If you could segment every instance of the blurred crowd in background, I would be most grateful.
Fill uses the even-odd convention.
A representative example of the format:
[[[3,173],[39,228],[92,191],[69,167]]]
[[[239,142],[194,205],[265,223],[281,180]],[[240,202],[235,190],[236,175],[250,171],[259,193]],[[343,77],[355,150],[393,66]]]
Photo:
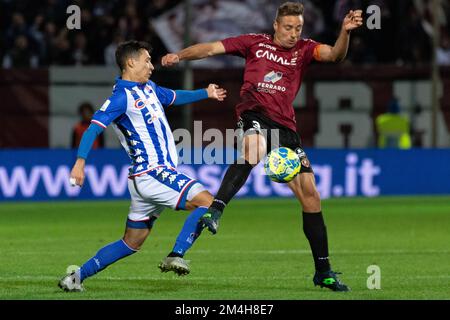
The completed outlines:
[[[152,21],[177,6],[182,5],[182,1],[166,0],[99,0],[95,1],[81,0],[0,0],[0,61],[3,68],[33,68],[54,65],[115,65],[114,52],[119,42],[129,39],[149,41],[154,48],[153,62],[158,65],[161,57],[169,50],[154,27]],[[354,32],[351,42],[351,47],[346,64],[368,64],[377,63],[415,66],[430,63],[433,27],[432,29],[431,0],[398,0],[394,1],[380,0],[371,1],[357,0],[303,0],[305,7],[305,22],[303,37],[329,44],[333,44],[340,29],[340,25],[345,14],[351,9],[361,8],[365,11],[368,6],[374,4],[381,7],[381,30],[370,30],[363,28]],[[214,10],[225,4],[231,6],[247,6],[250,12],[260,12],[265,20],[264,25],[257,19],[253,19],[256,25],[254,32],[263,32],[272,33],[272,24],[276,9],[284,1],[262,0],[229,1],[225,0],[194,0],[193,17],[206,21],[215,21],[218,16]],[[441,27],[440,46],[438,53],[438,60],[440,65],[450,65],[450,1],[441,0],[439,22]],[[65,11],[72,3],[81,7],[81,30],[68,30],[65,25],[69,15]],[[172,32],[183,32],[182,28]],[[231,24],[224,23],[224,29]]]

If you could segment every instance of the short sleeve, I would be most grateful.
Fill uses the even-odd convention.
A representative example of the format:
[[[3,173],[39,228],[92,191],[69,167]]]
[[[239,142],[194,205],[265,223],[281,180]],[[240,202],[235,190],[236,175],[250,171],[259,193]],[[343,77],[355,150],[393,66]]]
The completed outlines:
[[[91,122],[96,124],[104,128],[105,128],[122,114],[126,113],[127,105],[127,100],[126,93],[122,91],[112,95],[109,99],[105,101],[105,102],[100,109],[96,111],[92,118]]]
[[[176,94],[174,90],[158,86],[157,84],[151,81],[149,81],[149,83],[155,92],[156,95],[159,100],[163,106],[163,107],[167,107],[173,104],[175,100],[176,96]]]
[[[247,35],[242,35],[234,37],[226,38],[221,41],[224,47],[227,54],[230,54],[246,58],[248,52],[248,48],[253,44],[257,36],[256,34],[245,34]]]
[[[305,39],[307,40],[304,40],[305,59],[307,64],[311,63],[317,55],[318,53],[317,51],[321,44],[321,43],[315,41],[310,39]]]

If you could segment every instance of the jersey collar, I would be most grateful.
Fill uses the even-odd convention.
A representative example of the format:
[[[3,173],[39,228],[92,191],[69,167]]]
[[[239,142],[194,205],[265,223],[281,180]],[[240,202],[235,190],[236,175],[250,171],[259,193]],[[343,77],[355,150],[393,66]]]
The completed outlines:
[[[116,87],[120,87],[131,88],[136,86],[141,87],[146,85],[148,83],[141,83],[132,81],[124,80],[119,76],[115,78],[116,82]]]

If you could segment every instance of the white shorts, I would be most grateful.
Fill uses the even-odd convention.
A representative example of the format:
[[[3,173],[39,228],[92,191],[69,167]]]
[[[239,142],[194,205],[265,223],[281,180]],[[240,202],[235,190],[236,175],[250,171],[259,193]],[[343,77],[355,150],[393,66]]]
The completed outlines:
[[[143,175],[133,177],[128,180],[128,186],[131,197],[131,203],[128,218],[128,222],[129,226],[136,222],[142,222],[149,221],[153,216],[153,220],[158,217],[165,208],[171,208],[176,210],[185,209],[186,201],[192,200],[196,195],[205,190],[204,186],[196,180],[178,172],[174,169],[163,166],[161,166]]]

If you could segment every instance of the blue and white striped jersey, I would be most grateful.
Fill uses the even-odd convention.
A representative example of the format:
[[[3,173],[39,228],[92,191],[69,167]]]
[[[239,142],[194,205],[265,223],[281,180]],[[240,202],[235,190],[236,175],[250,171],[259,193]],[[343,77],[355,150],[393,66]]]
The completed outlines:
[[[130,176],[141,174],[161,165],[176,168],[178,157],[172,132],[164,112],[164,107],[170,106],[175,101],[176,95],[175,91],[166,88],[160,87],[151,81],[143,84],[124,80],[116,77],[116,83],[111,96],[93,116],[92,122],[104,128],[112,123],[114,129],[122,145],[130,156],[131,161]]]

